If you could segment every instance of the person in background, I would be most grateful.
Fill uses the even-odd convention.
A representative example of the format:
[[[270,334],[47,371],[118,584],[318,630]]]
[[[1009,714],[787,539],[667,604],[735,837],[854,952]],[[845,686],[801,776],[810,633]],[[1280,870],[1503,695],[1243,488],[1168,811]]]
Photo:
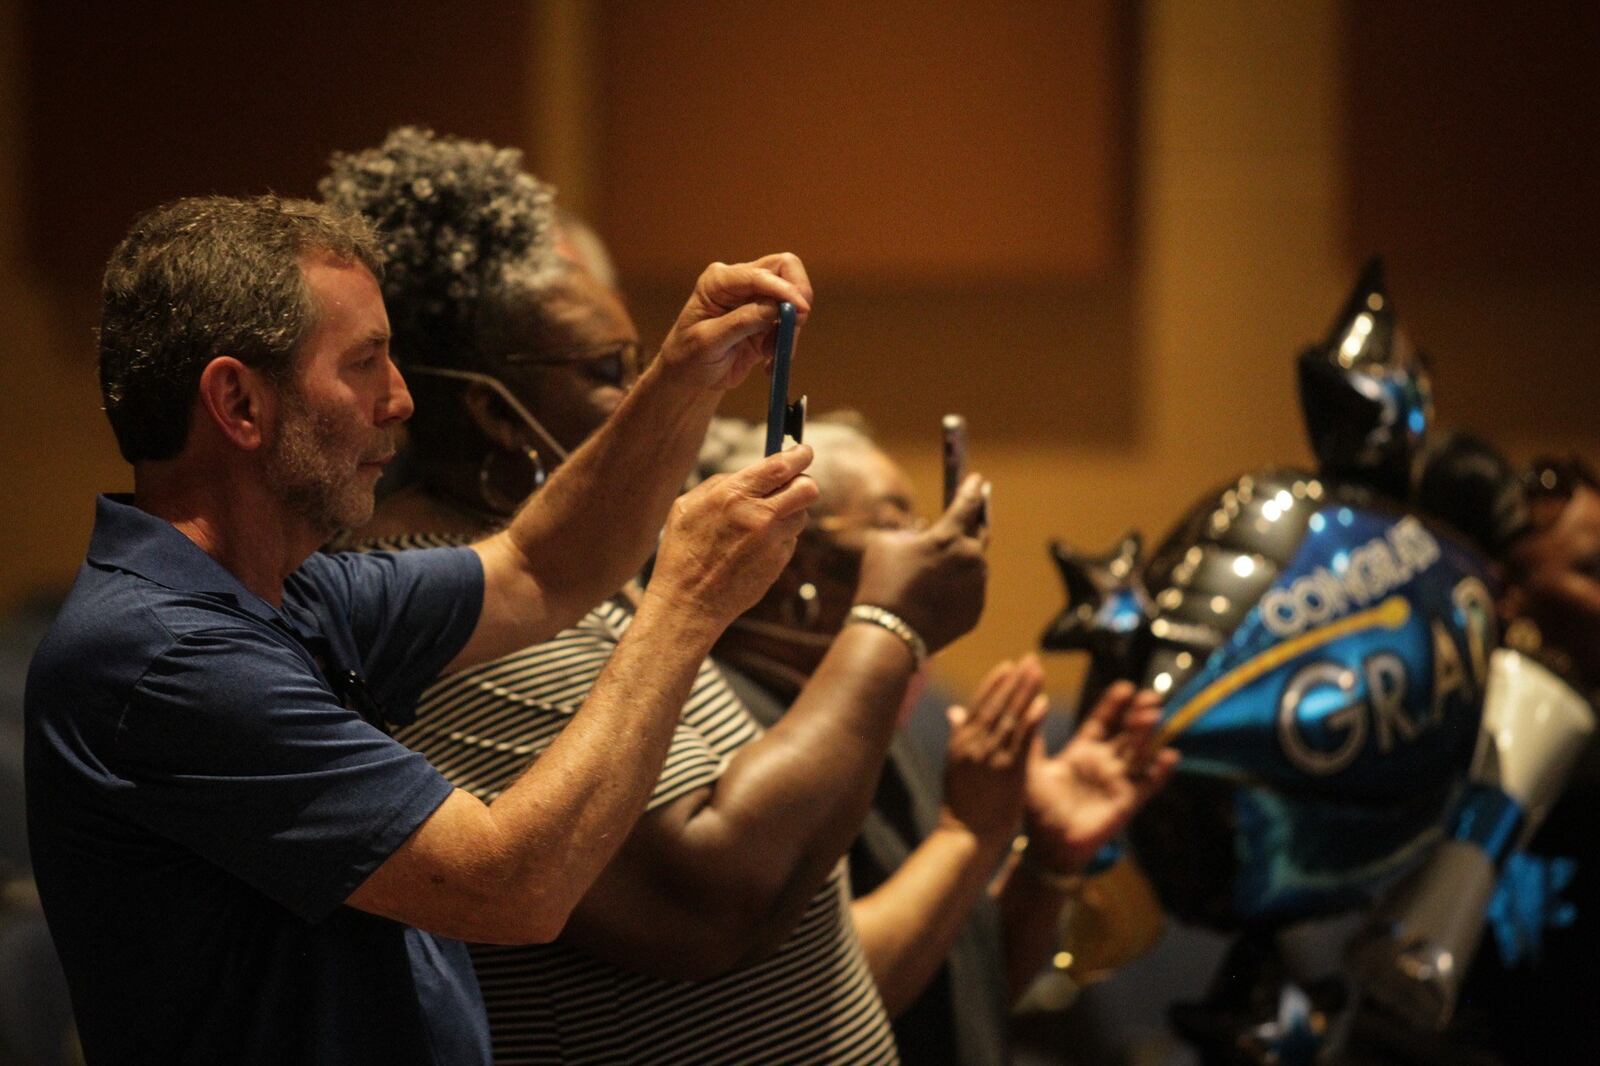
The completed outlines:
[[[1575,860],[1563,899],[1573,907],[1565,923],[1545,931],[1542,945],[1518,965],[1496,953],[1497,963],[1466,988],[1475,1001],[1494,1005],[1504,1018],[1493,1027],[1491,1040],[1507,1061],[1600,1061],[1600,1034],[1593,1026],[1564,1024],[1593,1005],[1595,959],[1600,956],[1600,854],[1590,817],[1600,803],[1600,747],[1592,740],[1576,767],[1566,789],[1529,846],[1533,855]],[[1600,479],[1582,458],[1538,458],[1519,472],[1529,523],[1505,553],[1508,581],[1503,604],[1508,644],[1524,648],[1559,669],[1600,715]]]
[[[84,1053],[91,1063],[489,1063],[486,1020],[461,938],[518,944],[553,939],[638,816],[673,738],[677,712],[715,635],[761,593],[788,556],[813,491],[803,447],[673,502],[719,396],[763,357],[777,299],[809,307],[810,290],[798,260],[708,270],[630,403],[505,527],[453,548],[391,556],[316,553],[339,528],[364,523],[412,400],[390,357],[390,327],[379,288],[384,256],[361,218],[305,201],[208,197],[181,200],[141,215],[110,258],[104,285],[99,364],[106,413],[133,474],[133,495],[100,497],[86,563],[30,667],[25,700],[28,825],[37,886],[72,994]],[[417,695],[439,672],[463,671],[563,629],[635,570],[653,545],[671,506],[651,592],[561,742],[529,769],[525,755],[491,801],[460,790],[386,733],[408,722]]]
[[[1446,433],[1430,453],[1419,488],[1422,506],[1467,534],[1501,565],[1504,586],[1498,604],[1505,644],[1539,659],[1565,678],[1600,714],[1600,479],[1581,457],[1539,458],[1519,470],[1489,443],[1469,433]],[[1594,960],[1600,952],[1600,855],[1591,826],[1591,813],[1600,801],[1600,748],[1592,740],[1577,764],[1562,795],[1531,842],[1526,856],[1514,857],[1500,890],[1518,882],[1524,902],[1535,885],[1549,896],[1534,915],[1518,915],[1521,936],[1506,939],[1488,930],[1462,989],[1457,1020],[1443,1041],[1420,1044],[1419,1060],[1442,1062],[1492,1055],[1503,1063],[1600,1061],[1600,1036],[1592,1026],[1565,1024],[1593,1005]],[[1560,915],[1548,928],[1539,925]]]
[[[763,731],[707,660],[684,699],[668,757],[641,818],[553,945],[473,949],[498,1062],[890,1062],[896,1057],[887,1019],[850,921],[842,856],[864,817],[906,687],[923,656],[969,630],[980,612],[984,582],[983,541],[974,528],[984,483],[974,475],[944,517],[920,535],[885,538],[865,550],[858,599],[866,616],[843,628],[785,722]],[[413,484],[389,498],[354,540],[375,547],[404,548],[469,541],[511,519],[510,504],[628,405],[643,376],[637,333],[616,295],[574,261],[534,247],[519,234],[551,228],[550,194],[522,170],[516,152],[403,128],[375,149],[336,157],[322,188],[327,199],[375,220],[394,264],[385,284],[398,358],[418,385]],[[625,589],[553,639],[443,680],[421,696],[416,721],[396,734],[469,792],[488,799],[507,786],[519,761],[557,748],[579,705],[638,622],[636,589]]]
[[[614,293],[619,292],[619,280],[617,270],[608,249],[598,233],[583,219],[558,203],[555,207],[556,233],[556,250],[565,259],[581,267],[604,288]]]
[[[1007,1062],[1006,1014],[1054,950],[1060,912],[1095,855],[1169,777],[1177,753],[1156,749],[1151,735],[1159,717],[1158,696],[1125,683],[1111,687],[1057,755],[1047,755],[1038,728],[1047,708],[1039,660],[1031,655],[995,666],[978,686],[969,707],[952,706],[943,784],[904,730],[898,731],[863,830],[851,848],[852,913],[866,956],[892,1018],[901,1058],[918,1064]],[[811,677],[854,601],[865,545],[872,536],[904,536],[917,525],[908,476],[875,444],[860,417],[847,414],[813,418],[807,428],[819,493],[794,558],[760,603],[728,628],[713,654],[736,691],[764,724],[775,724]],[[703,476],[733,470],[762,451],[763,428],[720,418],[714,424],[698,470]]]

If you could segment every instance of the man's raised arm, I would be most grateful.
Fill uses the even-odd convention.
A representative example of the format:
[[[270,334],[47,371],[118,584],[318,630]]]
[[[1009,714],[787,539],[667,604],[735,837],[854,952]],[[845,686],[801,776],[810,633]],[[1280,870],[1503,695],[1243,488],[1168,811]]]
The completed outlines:
[[[813,292],[799,258],[784,252],[744,264],[708,266],[653,362],[606,425],[572,455],[503,530],[475,545],[485,568],[484,608],[477,628],[449,670],[486,661],[554,635],[636,575],[654,546],[668,509],[691,468],[721,395],[744,379],[752,367],[771,356],[779,301],[794,302],[802,319],[809,313]]]
[[[489,806],[459,788],[348,898],[349,905],[439,934],[483,942],[524,943],[553,940],[591,883],[629,834],[657,780],[682,708],[702,659],[728,622],[756,602],[788,560],[818,489],[802,472],[811,461],[811,449],[801,446],[767,458],[734,475],[709,481],[678,500],[664,535],[656,574],[630,627],[583,704],[561,736]]]

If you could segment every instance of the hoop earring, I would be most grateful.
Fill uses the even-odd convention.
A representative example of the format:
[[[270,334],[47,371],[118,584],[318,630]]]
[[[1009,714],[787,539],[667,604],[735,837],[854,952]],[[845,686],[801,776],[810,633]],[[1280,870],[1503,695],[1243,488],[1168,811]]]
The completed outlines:
[[[507,453],[493,450],[486,454],[479,467],[478,474],[478,487],[480,497],[487,510],[498,515],[509,516],[519,508],[526,498],[541,487],[546,479],[547,473],[538,452],[529,446],[523,453],[527,466],[519,480],[528,486],[519,496],[506,494],[498,487],[494,469],[496,461]]]
[[[820,616],[820,605],[817,587],[812,582],[806,581],[797,588],[793,597],[785,599],[779,606],[780,614],[786,624],[792,627],[809,630],[814,628]]]

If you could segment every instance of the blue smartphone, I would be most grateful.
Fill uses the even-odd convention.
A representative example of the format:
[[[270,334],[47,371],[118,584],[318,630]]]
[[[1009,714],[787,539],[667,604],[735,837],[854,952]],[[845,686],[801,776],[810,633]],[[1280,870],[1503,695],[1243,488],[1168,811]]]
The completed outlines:
[[[765,455],[769,456],[781,450],[785,435],[792,437],[798,443],[802,441],[807,402],[804,395],[790,405],[787,398],[797,318],[796,307],[791,303],[786,301],[779,304],[779,319],[769,395]]]

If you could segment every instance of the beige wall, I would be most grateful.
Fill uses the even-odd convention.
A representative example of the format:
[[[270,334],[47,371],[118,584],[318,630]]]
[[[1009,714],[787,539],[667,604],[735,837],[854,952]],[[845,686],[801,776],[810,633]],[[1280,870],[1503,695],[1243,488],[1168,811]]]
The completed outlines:
[[[397,0],[378,24],[363,5],[329,5],[311,0],[178,0],[162,5],[101,5],[85,20],[82,6],[33,0],[0,0],[0,465],[8,539],[0,572],[0,610],[70,582],[87,545],[95,491],[126,489],[132,484],[101,411],[93,363],[99,268],[134,212],[176,195],[205,192],[310,194],[330,152],[373,144],[389,125],[410,121],[511,144],[526,140],[533,54],[532,7],[521,0],[481,0],[469,6],[433,0]]]
[[[818,275],[819,314],[805,336],[794,379],[819,408],[850,405],[866,411],[914,476],[926,508],[938,492],[936,421],[947,410],[962,410],[972,422],[974,463],[996,481],[992,592],[982,630],[947,654],[941,669],[964,686],[997,657],[1029,649],[1062,598],[1043,546],[1052,535],[1097,548],[1134,526],[1158,536],[1203,487],[1256,464],[1306,461],[1291,375],[1293,352],[1324,330],[1365,250],[1351,233],[1350,126],[1382,115],[1352,116],[1347,81],[1349,32],[1343,4],[1152,0],[1140,7],[1128,56],[1101,56],[1109,114],[1099,116],[1102,154],[1085,171],[1089,200],[1120,215],[1075,252],[1052,261],[1043,245],[1029,248],[1044,276],[1031,283],[988,264],[986,277],[960,277],[949,268],[967,233],[916,245],[932,268],[901,280],[878,259],[861,271],[839,263]],[[0,568],[0,608],[71,578],[87,537],[91,493],[128,482],[100,416],[91,363],[92,289],[41,266],[22,230],[32,210],[20,173],[45,171],[22,117],[42,85],[23,63],[24,0],[0,0],[0,467],[9,474],[6,511],[12,536]],[[1592,270],[1537,276],[1494,269],[1451,278],[1414,258],[1415,272],[1394,276],[1400,312],[1436,360],[1444,416],[1499,434],[1519,453],[1545,447],[1599,449],[1593,421],[1571,414],[1541,424],[1540,395],[1597,379],[1590,368],[1600,297]],[[431,121],[442,128],[522,142],[614,242],[628,246],[608,215],[607,135],[616,113],[605,101],[607,1],[554,0],[514,33],[524,55],[521,69],[478,71],[480,81],[515,85],[488,120],[474,114],[470,93]],[[321,152],[371,141],[370,130],[415,116],[427,94],[375,96],[371,114],[330,113],[328,130],[296,128],[294,167],[262,171],[285,192],[308,191]],[[636,258],[630,292],[646,334],[659,337],[691,280],[649,276],[660,264]],[[1529,343],[1554,351],[1532,378],[1491,372]],[[1128,10],[1107,4],[1017,4],[1026,18]],[[757,385],[733,398],[731,408],[758,416],[764,400]],[[1053,688],[1069,689],[1075,673],[1065,660],[1050,662]],[[1138,76],[1119,91],[1121,60]],[[995,81],[972,69],[974,93]],[[330,73],[353,84],[370,70]]]
[[[1036,286],[882,291],[847,280],[828,289],[819,278],[819,313],[803,341],[805,364],[794,373],[816,407],[857,406],[883,423],[885,444],[914,475],[925,509],[938,497],[936,420],[945,409],[965,412],[972,426],[973,462],[996,482],[991,593],[982,627],[944,655],[939,667],[957,686],[969,686],[996,659],[1029,651],[1064,599],[1044,546],[1054,536],[1097,550],[1133,527],[1156,538],[1204,487],[1252,465],[1303,461],[1306,452],[1293,396],[1292,355],[1336,310],[1353,269],[1342,254],[1337,6],[1331,3],[1200,5],[1178,1],[1146,4],[1136,43],[1139,60],[1133,231],[1127,256],[1103,255],[1095,281]],[[1052,688],[1070,693],[1081,666],[1073,656],[1049,659]],[[664,293],[639,308],[650,326],[664,325],[672,303]],[[747,390],[734,406],[759,416],[759,390]]]
[[[23,112],[25,95],[22,4],[17,0],[0,0],[0,470],[5,471],[6,561],[0,565],[0,610],[9,609],[27,596],[61,587],[74,573],[86,546],[92,486],[124,487],[129,481],[99,409],[92,365],[83,355],[86,325],[68,320],[62,297],[43,282],[25,253],[23,175],[27,162]]]

